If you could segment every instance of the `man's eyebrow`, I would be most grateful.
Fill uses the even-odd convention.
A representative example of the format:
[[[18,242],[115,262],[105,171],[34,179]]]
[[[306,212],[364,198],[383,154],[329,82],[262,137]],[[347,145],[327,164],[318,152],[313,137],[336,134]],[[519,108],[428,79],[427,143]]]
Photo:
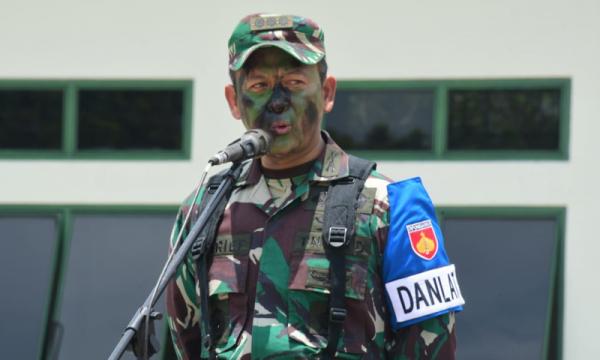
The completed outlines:
[[[250,69],[246,74],[246,78],[254,78],[252,79],[261,78],[265,78],[267,77],[265,74],[255,71],[255,69]]]
[[[246,73],[246,78],[249,79],[263,79],[268,77],[269,76],[263,73],[258,69],[256,68],[250,68]],[[306,68],[302,66],[295,66],[288,69],[284,70],[283,76],[290,75],[302,75],[306,76]]]
[[[300,74],[305,75],[305,68],[301,66],[297,66],[299,67],[295,67],[285,73],[286,75],[289,74]]]

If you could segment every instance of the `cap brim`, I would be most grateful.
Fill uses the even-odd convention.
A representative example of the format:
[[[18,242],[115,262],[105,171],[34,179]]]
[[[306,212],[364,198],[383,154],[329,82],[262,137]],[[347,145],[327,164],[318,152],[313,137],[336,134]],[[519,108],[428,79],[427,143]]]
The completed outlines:
[[[294,44],[284,41],[266,41],[255,45],[241,52],[233,61],[230,65],[231,70],[236,71],[240,69],[253,52],[260,48],[269,47],[276,47],[291,55],[303,64],[310,65],[316,64],[324,58],[325,52],[317,49],[318,51],[313,50],[302,44]]]

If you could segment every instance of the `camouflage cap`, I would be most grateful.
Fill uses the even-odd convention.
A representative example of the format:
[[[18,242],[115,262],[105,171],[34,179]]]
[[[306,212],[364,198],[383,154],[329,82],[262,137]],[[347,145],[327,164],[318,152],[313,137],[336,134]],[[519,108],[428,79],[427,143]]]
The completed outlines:
[[[240,69],[248,58],[256,49],[269,46],[275,46],[285,51],[303,63],[309,65],[317,64],[325,55],[324,34],[318,24],[307,18],[291,15],[263,14],[253,14],[243,18],[236,27],[228,42],[229,50],[229,68],[235,71]]]

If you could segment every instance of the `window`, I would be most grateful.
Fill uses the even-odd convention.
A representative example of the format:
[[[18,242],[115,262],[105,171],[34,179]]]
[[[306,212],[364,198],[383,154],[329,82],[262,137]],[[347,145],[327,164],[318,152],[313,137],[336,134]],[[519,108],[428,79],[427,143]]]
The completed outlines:
[[[47,323],[46,313],[51,299],[52,282],[54,275],[54,257],[58,244],[58,229],[57,218],[51,215],[27,214],[11,212],[0,214],[0,233],[2,237],[0,244],[0,289],[2,289],[0,313],[0,332],[3,344],[0,348],[0,359],[39,359],[40,345],[44,340]]]
[[[0,205],[0,230],[2,237],[0,244],[0,287],[11,290],[2,294],[0,331],[4,344],[0,349],[0,359],[106,359],[115,346],[126,325],[152,288],[167,257],[168,239],[177,210],[177,206],[114,206],[69,206],[65,207]],[[174,357],[163,340],[167,334],[165,320],[156,322],[157,337],[163,349],[157,359],[170,359]],[[164,313],[164,301],[158,301],[157,310]],[[133,359],[133,354],[126,354],[122,359]]]
[[[31,149],[59,150],[61,146],[61,141],[63,110],[63,91],[59,89],[36,90],[14,89],[0,89],[0,149],[16,150]]]
[[[434,96],[433,90],[425,89],[414,90],[392,89],[383,89],[376,91],[368,91],[356,89],[350,89],[338,93],[336,97],[336,104],[331,114],[327,116],[327,129],[339,145],[348,149],[371,149],[375,150],[388,149],[413,150],[432,150],[432,139]]]
[[[550,150],[559,151],[560,95],[560,89],[482,90],[448,90],[448,149],[453,150]]]
[[[68,271],[65,277],[63,295],[59,320],[65,330],[60,350],[61,357],[68,359],[105,359],[110,354],[128,322],[152,288],[167,257],[167,247],[169,235],[174,219],[174,214],[117,214],[103,213],[87,214],[74,212],[72,218],[72,234],[68,259],[65,264]],[[157,337],[162,343],[161,330],[164,326],[162,320],[156,322]],[[158,301],[156,310],[165,314],[164,301]]]
[[[49,158],[77,158],[126,159],[189,158],[190,148],[192,85],[190,81],[0,81],[0,157]]]
[[[78,116],[79,120],[78,133],[78,149],[84,150],[97,149],[152,149],[175,150],[181,148],[181,139],[183,107],[183,92],[174,90],[82,90],[79,93],[79,101]]]
[[[525,80],[415,81],[411,82],[393,81],[340,81],[333,111],[325,116],[325,126],[335,141],[345,149],[360,156],[377,159],[543,159],[567,159],[570,86],[569,79],[539,79]]]
[[[467,302],[464,312],[457,315],[457,325],[460,330],[457,348],[457,359],[554,359],[560,357],[562,309],[562,239],[564,235],[564,209],[517,208],[513,209],[499,208],[472,209],[468,208],[455,209],[449,208],[440,210],[445,243],[449,256],[456,265],[460,278],[461,290]]]

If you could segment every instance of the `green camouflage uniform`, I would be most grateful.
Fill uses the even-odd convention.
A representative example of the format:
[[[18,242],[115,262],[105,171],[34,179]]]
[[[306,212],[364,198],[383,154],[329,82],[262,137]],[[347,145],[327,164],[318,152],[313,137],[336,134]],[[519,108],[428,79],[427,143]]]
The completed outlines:
[[[209,271],[209,314],[216,341],[216,355],[220,359],[316,359],[327,344],[329,277],[329,262],[325,255],[321,231],[326,188],[329,182],[348,175],[348,156],[324,133],[326,148],[307,173],[286,179],[268,179],[263,176],[258,160],[247,162],[229,201],[218,230]],[[336,359],[454,359],[454,313],[447,314],[413,325],[394,333],[390,328],[381,273],[381,261],[387,238],[389,219],[387,187],[390,180],[373,170],[360,196],[356,219],[356,234],[346,253],[347,280],[345,297],[348,313],[339,342]],[[178,358],[190,360],[208,356],[206,349],[202,349],[199,323],[198,286],[192,259],[188,258],[167,290],[168,321]],[[189,197],[178,214],[173,234],[177,234],[190,205],[197,207],[200,200],[192,205]]]

